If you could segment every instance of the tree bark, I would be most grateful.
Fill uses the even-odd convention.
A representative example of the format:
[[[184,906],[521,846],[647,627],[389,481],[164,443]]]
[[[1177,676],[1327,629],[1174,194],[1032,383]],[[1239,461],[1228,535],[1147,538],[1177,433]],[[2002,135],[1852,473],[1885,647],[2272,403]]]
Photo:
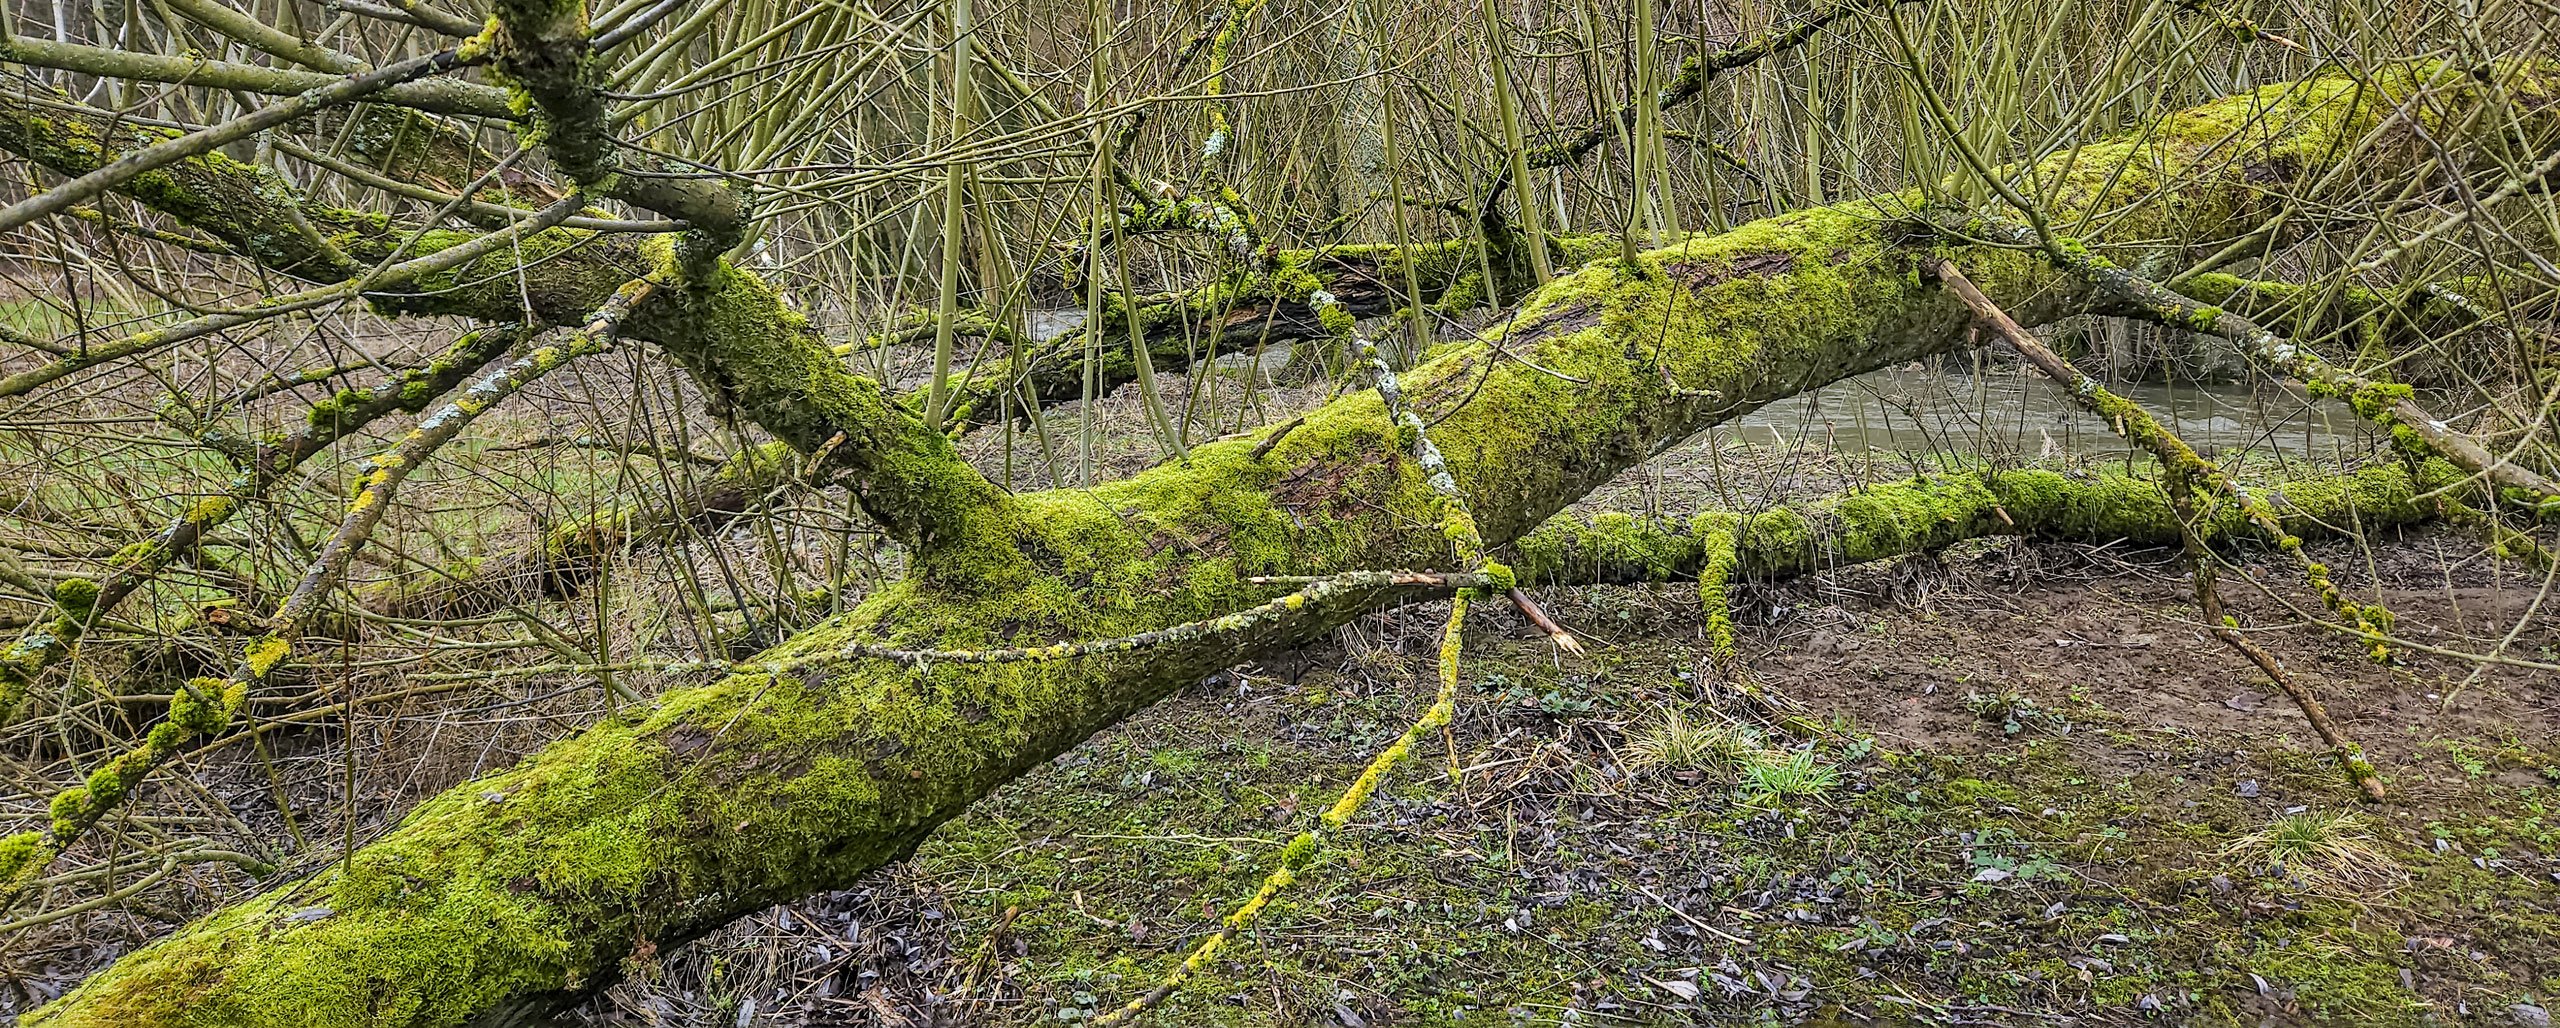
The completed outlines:
[[[1273,598],[1249,577],[1451,565],[1449,540],[1430,530],[1437,501],[1375,394],[1361,392],[1313,412],[1273,446],[1246,438],[1196,447],[1187,460],[1097,488],[1007,496],[964,489],[968,502],[934,506],[932,490],[908,495],[912,573],[852,610],[764,655],[764,664],[618,717],[433,799],[349,858],[218,913],[124,959],[23,1023],[33,1028],[103,1025],[448,1025],[503,1022],[563,1006],[612,979],[636,945],[674,946],[766,905],[844,884],[903,855],[982,795],[1207,672],[1314,638],[1365,611],[1414,594],[1384,583],[1342,590],[1285,618],[1183,644],[1063,659],[953,665],[823,657],[853,646],[967,650],[1120,637],[1213,617]],[[1999,304],[2029,320],[2079,308],[2086,288],[2020,251],[1949,246],[1905,227],[1920,198],[1910,194],[1793,213],[1622,261],[1601,260],[1534,293],[1511,328],[1449,347],[1401,379],[1492,545],[1513,541],[1633,463],[1700,430],[1807,388],[1968,345],[1968,311],[1915,271],[1925,255],[1956,256]],[[2345,160],[2415,163],[2414,146],[2355,147],[2421,85],[2414,70],[2359,84],[2338,77],[2269,88],[2182,113],[2134,142],[2099,144],[2051,158],[2039,174],[2063,214],[2109,208],[2116,239],[2203,240],[2245,232],[2281,189]],[[806,413],[825,371],[747,324],[700,324],[670,350],[795,448],[835,416]],[[2434,111],[2476,102],[2482,86],[2460,77],[2435,85]]]

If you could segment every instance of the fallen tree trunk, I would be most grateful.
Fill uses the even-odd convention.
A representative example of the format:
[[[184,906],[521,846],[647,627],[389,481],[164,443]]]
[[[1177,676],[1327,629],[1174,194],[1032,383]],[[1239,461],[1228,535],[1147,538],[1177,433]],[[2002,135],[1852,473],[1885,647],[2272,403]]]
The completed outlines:
[[[447,575],[377,597],[378,610],[397,617],[453,619],[476,617],[521,604],[575,597],[596,577],[608,559],[628,546],[676,537],[685,532],[711,532],[763,507],[766,495],[788,483],[799,463],[786,446],[770,443],[738,451],[701,477],[660,499],[616,506],[548,527],[529,551],[503,555],[450,571]]]
[[[1523,252],[1487,253],[1481,239],[1408,245],[1356,245],[1280,253],[1270,269],[1234,270],[1206,288],[1145,300],[1119,298],[1107,308],[1097,338],[1086,325],[1025,347],[1018,361],[1001,362],[955,380],[955,417],[985,423],[1002,416],[1001,394],[1008,387],[1042,407],[1074,401],[1082,396],[1088,345],[1093,348],[1096,385],[1102,395],[1138,379],[1132,340],[1146,348],[1155,371],[1181,370],[1208,356],[1252,353],[1267,343],[1308,343],[1334,337],[1318,309],[1329,305],[1356,319],[1393,315],[1420,306],[1464,310],[1487,305],[1493,296],[1520,296],[1534,280]],[[1551,250],[1578,265],[1619,249],[1615,236],[1578,235],[1554,238]],[[1402,289],[1409,276],[1421,292],[1409,298]],[[1498,279],[1488,288],[1482,272],[1490,267]],[[1018,400],[1012,416],[1024,417]]]
[[[2178,546],[2183,539],[2179,518],[2159,480],[2114,472],[2092,473],[2045,469],[1982,469],[1865,487],[1801,505],[1783,505],[1752,512],[1710,510],[1683,517],[1637,517],[1625,514],[1559,515],[1511,544],[1507,554],[1523,584],[1589,584],[1655,582],[1695,578],[1729,555],[1735,578],[1779,579],[1902,556],[1933,552],[1967,540],[1998,537],[2097,543],[2120,541],[2155,547]],[[2424,493],[2461,481],[2460,470],[2438,460],[2412,474],[2399,464],[2253,487],[2297,538],[2316,539],[2339,534],[2348,525],[2369,529],[2419,524],[2438,517]],[[2233,504],[2213,508],[2195,531],[2209,541],[2250,532],[2245,515]]]
[[[1274,596],[1249,577],[1450,565],[1451,542],[1430,526],[1438,500],[1376,396],[1363,392],[1318,409],[1280,438],[1201,445],[1184,462],[1096,488],[1009,495],[916,479],[924,505],[890,513],[914,551],[911,576],[765,656],[766,669],[680,692],[548,747],[513,769],[448,790],[345,860],[209,917],[121,961],[23,1023],[32,1026],[507,1024],[563,1006],[615,977],[634,947],[676,945],[768,904],[843,884],[902,856],[983,794],[1209,671],[1303,641],[1415,590],[1377,580],[1300,605],[1285,617],[1148,648],[996,663],[936,664],[844,657],[846,649],[977,650],[1130,636],[1247,608]],[[2087,288],[2019,251],[1925,243],[1901,225],[1920,198],[1900,196],[1786,215],[1570,275],[1535,293],[1514,326],[1450,348],[1403,378],[1403,394],[1430,429],[1488,544],[1508,543],[1641,458],[1708,426],[1825,382],[1967,345],[1968,311],[1916,273],[1923,256],[1955,254],[2003,307],[2037,320],[2079,309]],[[2415,147],[2362,145],[2419,89],[2435,90],[2429,112],[2476,103],[2483,86],[2407,68],[2378,80],[2325,79],[2270,88],[2180,114],[2140,139],[2056,155],[2040,173],[2061,213],[2108,209],[2118,239],[2207,239],[2243,231],[2271,206],[2271,193],[2344,160],[2415,163]],[[796,355],[707,323],[682,336],[682,357],[795,447],[827,421],[793,422],[789,394],[817,371]],[[894,432],[870,447],[863,473],[893,473],[933,454],[901,451]]]

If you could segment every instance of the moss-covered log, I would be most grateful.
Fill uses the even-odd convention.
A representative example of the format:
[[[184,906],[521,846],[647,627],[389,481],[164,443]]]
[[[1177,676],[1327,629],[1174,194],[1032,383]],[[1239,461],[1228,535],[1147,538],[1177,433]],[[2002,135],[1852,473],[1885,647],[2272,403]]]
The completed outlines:
[[[379,610],[396,616],[446,619],[475,617],[518,604],[574,597],[596,578],[614,554],[631,545],[667,539],[689,531],[712,531],[762,507],[766,495],[790,482],[800,463],[785,445],[770,443],[740,451],[665,499],[624,504],[548,527],[531,550],[482,560],[451,569],[447,576],[390,593],[378,599]]]
[[[314,281],[340,281],[361,272],[347,253],[331,242],[332,235],[349,240],[385,228],[386,219],[365,217],[355,212],[305,208],[278,175],[210,153],[162,167],[119,184],[118,191],[204,231],[260,265],[283,274]],[[119,158],[174,138],[178,133],[86,114],[43,109],[27,98],[0,98],[0,147],[62,175],[75,177],[97,171]]]
[[[1067,660],[923,667],[883,660],[820,661],[678,691],[433,800],[347,859],[206,919],[124,959],[24,1022],[32,1028],[108,1025],[444,1025],[500,1021],[558,1006],[615,977],[634,947],[678,944],[765,905],[845,883],[901,856],[988,791],[1205,673],[1303,639],[1395,597],[1384,590],[1329,605],[1250,637]],[[2001,305],[2030,318],[2076,309],[2084,288],[2018,251],[1917,243],[1900,225],[1919,198],[1900,196],[1784,215],[1619,262],[1597,262],[1537,292],[1506,336],[1450,345],[1401,379],[1491,545],[1509,542],[1643,457],[1698,430],[1816,385],[1966,345],[1968,312],[1915,271],[1928,253],[1954,254]],[[1273,446],[1249,438],[1194,447],[1187,460],[1097,488],[994,497],[917,538],[910,576],[770,654],[776,664],[841,652],[846,645],[970,650],[1124,636],[1242,609],[1275,595],[1249,577],[1449,564],[1451,542],[1435,529],[1437,502],[1375,394],[1359,393],[1315,411]],[[2394,112],[2460,110],[2482,90],[2468,75],[2446,75],[2430,105],[2403,105],[2424,71],[2402,70],[2360,84],[2340,77],[2269,88],[2180,114],[2139,138],[2058,155],[2036,174],[2060,212],[2110,208],[2114,238],[2170,241],[2234,236],[2267,213],[2281,189],[2344,159],[2415,162],[2415,146],[2354,147]],[[703,345],[749,352],[729,366],[794,382],[808,367],[752,359],[756,342],[714,329]],[[2547,95],[2547,81],[2504,82],[2507,95]],[[767,379],[741,390],[779,397],[783,384]]]
[[[2109,472],[2081,472],[2045,469],[1981,469],[1871,486],[1802,504],[1748,512],[1710,510],[1683,517],[1638,517],[1625,514],[1559,515],[1510,545],[1508,557],[1524,585],[1652,582],[1698,577],[1730,547],[1733,577],[1777,579],[1907,555],[1934,552],[1968,540],[1999,537],[2098,543],[2124,541],[2146,546],[2178,546],[2182,540],[2179,520],[2159,479]],[[2345,530],[2393,527],[2431,521],[2440,513],[2423,495],[2461,479],[2452,466],[2434,461],[2416,478],[2396,464],[2251,488],[2278,512],[2286,529],[2301,539],[2324,538]],[[2214,507],[2197,533],[2209,540],[2250,536],[2250,527],[2236,505]]]
[[[1176,370],[1212,356],[1253,353],[1266,344],[1327,340],[1340,334],[1325,324],[1319,308],[1333,306],[1354,319],[1388,316],[1418,305],[1464,311],[1525,294],[1535,279],[1524,252],[1486,254],[1480,239],[1406,245],[1368,244],[1279,253],[1269,269],[1236,270],[1204,288],[1132,302],[1115,297],[1098,327],[1082,326],[1026,348],[1018,362],[993,362],[988,370],[956,382],[960,417],[985,423],[1003,415],[1002,391],[1009,386],[1042,407],[1072,401],[1082,396],[1087,346],[1095,347],[1097,383],[1103,394],[1137,380],[1132,338],[1142,340],[1157,371]],[[1619,250],[1615,236],[1579,235],[1557,237],[1550,248],[1573,267]],[[1421,291],[1414,298],[1404,295],[1408,272]],[[1487,267],[1497,276],[1490,290],[1483,279]],[[1012,406],[1018,418],[1022,400]]]

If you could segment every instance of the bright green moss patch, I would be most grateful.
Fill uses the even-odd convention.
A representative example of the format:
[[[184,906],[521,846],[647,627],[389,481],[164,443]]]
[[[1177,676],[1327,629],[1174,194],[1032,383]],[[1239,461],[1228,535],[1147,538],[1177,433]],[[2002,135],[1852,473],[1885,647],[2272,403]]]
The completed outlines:
[[[27,863],[42,851],[42,833],[33,831],[25,831],[0,838],[0,880],[6,880],[16,876]]]
[[[270,635],[262,637],[244,648],[242,660],[252,676],[264,678],[292,652],[289,641]]]
[[[70,578],[57,583],[52,589],[51,598],[64,617],[77,621],[85,621],[93,615],[100,592],[100,587],[95,581],[84,578]]]

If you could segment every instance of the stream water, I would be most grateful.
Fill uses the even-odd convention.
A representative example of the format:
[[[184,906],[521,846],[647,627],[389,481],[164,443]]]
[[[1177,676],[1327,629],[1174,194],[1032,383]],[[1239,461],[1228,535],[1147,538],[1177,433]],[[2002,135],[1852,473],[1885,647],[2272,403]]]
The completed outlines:
[[[1719,444],[1738,435],[1752,447],[1827,447],[1844,453],[1937,451],[2011,453],[2032,457],[2123,453],[2128,445],[2072,402],[2060,386],[2037,375],[2002,368],[1984,372],[1903,367],[1869,373],[1764,407],[1714,432]],[[2201,451],[2275,451],[2289,456],[2328,457],[2366,453],[2377,441],[2360,418],[2340,404],[2313,400],[2268,386],[2148,382],[2111,385],[2110,389],[2138,403]]]

